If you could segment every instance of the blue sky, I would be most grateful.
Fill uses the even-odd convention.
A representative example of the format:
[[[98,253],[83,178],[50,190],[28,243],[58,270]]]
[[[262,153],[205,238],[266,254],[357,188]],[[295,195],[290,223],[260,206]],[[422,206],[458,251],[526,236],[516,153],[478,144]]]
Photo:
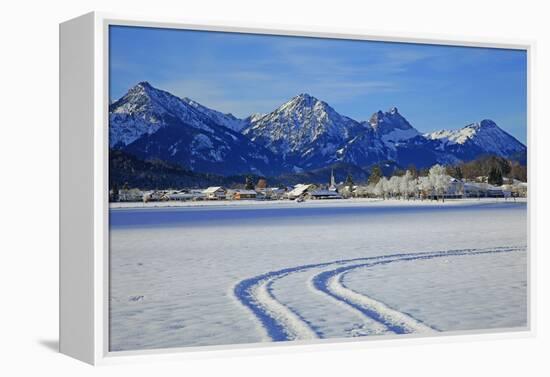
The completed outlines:
[[[154,86],[182,97],[189,97],[209,107],[243,118],[253,113],[268,113],[296,95],[305,92],[327,102],[340,113],[358,120],[367,120],[376,110],[387,110],[394,105],[421,133],[441,129],[454,129],[482,119],[492,119],[501,127],[524,143],[526,139],[527,85],[527,59],[525,51],[431,45],[243,34],[113,26],[110,31],[110,97],[117,100],[131,87],[141,81],[148,81]]]

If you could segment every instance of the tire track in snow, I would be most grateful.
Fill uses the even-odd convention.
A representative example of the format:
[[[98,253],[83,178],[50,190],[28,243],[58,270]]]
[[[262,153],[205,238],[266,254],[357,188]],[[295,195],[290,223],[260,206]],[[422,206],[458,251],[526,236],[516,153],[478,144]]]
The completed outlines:
[[[291,274],[317,268],[332,268],[315,276],[312,280],[313,286],[321,292],[352,307],[368,317],[386,326],[389,330],[398,334],[419,331],[437,331],[416,320],[406,314],[393,310],[382,303],[353,291],[343,285],[341,278],[347,272],[357,268],[362,268],[401,261],[409,261],[459,255],[473,255],[524,250],[524,247],[496,247],[484,249],[466,249],[431,252],[406,253],[366,257],[297,266],[269,272],[247,279],[243,280],[236,284],[233,290],[235,296],[244,306],[250,309],[273,341],[300,340],[314,339],[322,337],[309,322],[293,309],[277,300],[272,291],[272,287],[274,282]]]
[[[307,340],[319,338],[319,336],[313,329],[306,320],[290,308],[279,302],[274,296],[272,292],[272,285],[276,279],[265,279],[252,288],[252,295],[260,302],[261,302],[264,308],[268,308],[270,316],[277,321],[279,325],[286,335],[285,339],[280,340]]]
[[[280,302],[275,298],[272,292],[272,286],[275,281],[291,273],[314,268],[315,265],[308,265],[298,267],[285,269],[266,273],[240,282],[234,287],[234,294],[243,305],[249,308],[260,322],[270,338],[274,341],[300,340],[320,338],[320,336],[306,320],[293,310]]]
[[[439,330],[426,325],[420,321],[409,315],[391,308],[382,302],[360,293],[354,291],[346,287],[343,283],[343,277],[348,272],[344,272],[337,275],[330,277],[326,283],[326,290],[330,292],[330,295],[346,303],[372,319],[384,325],[387,329],[396,334],[413,333],[431,333],[436,332]]]
[[[424,333],[437,332],[438,330],[425,324],[421,321],[387,306],[387,305],[366,295],[357,292],[345,286],[343,280],[346,274],[357,269],[366,268],[398,262],[404,262],[454,256],[477,255],[491,254],[523,250],[526,248],[520,247],[501,247],[486,249],[455,250],[439,252],[431,252],[405,255],[372,262],[345,266],[323,272],[313,277],[312,281],[314,287],[339,301],[344,302],[362,313],[366,316],[375,320],[383,324],[391,331],[397,334],[416,333]]]

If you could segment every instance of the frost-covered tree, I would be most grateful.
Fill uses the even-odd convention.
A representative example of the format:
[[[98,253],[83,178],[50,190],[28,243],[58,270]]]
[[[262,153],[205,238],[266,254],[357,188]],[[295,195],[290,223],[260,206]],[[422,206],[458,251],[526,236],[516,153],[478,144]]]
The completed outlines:
[[[400,179],[399,184],[400,185],[399,190],[402,196],[404,196],[408,199],[410,195],[410,194],[414,192],[414,189],[412,192],[410,189],[410,183],[413,179],[412,174],[408,169]]]
[[[436,195],[436,198],[443,197],[448,188],[450,184],[450,176],[447,175],[445,167],[437,164],[430,168],[428,177],[431,184],[432,185]]]
[[[416,201],[418,190],[418,178],[412,178],[409,182],[408,192]]]
[[[423,193],[428,195],[432,195],[434,188],[429,178],[430,177],[419,177],[418,179],[419,183],[418,186],[418,190]],[[423,200],[425,195],[422,195]]]
[[[388,188],[388,181],[386,177],[382,177],[375,186],[374,190],[374,194],[379,197],[386,199],[387,192]]]
[[[399,195],[400,193],[400,177],[398,176],[392,176],[389,180],[389,190],[392,197],[395,197]]]
[[[358,186],[355,191],[355,196],[358,197],[367,197],[369,196],[371,192],[371,188],[370,185],[365,186],[361,185],[362,186]]]
[[[372,196],[377,197],[381,196],[381,190],[379,190],[380,184],[380,182],[375,183],[377,184],[372,183],[370,184],[369,185],[371,192]]]
[[[384,196],[384,190],[383,186],[382,179],[379,179],[377,183],[372,184],[372,194],[377,197],[379,198],[383,196]]]

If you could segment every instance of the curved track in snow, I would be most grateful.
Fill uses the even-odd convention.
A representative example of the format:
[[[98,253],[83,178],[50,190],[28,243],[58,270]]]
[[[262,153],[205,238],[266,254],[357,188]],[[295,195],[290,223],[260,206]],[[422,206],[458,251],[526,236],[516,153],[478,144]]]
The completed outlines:
[[[393,263],[406,262],[444,257],[490,254],[525,250],[525,247],[510,246],[479,249],[466,249],[428,252],[406,253],[341,260],[323,263],[297,266],[269,272],[241,281],[234,287],[234,294],[245,307],[249,308],[259,321],[269,337],[274,341],[297,340],[305,340],[323,337],[322,333],[316,330],[316,327],[293,308],[278,300],[273,293],[273,285],[276,281],[295,273],[318,269],[322,270],[311,279],[312,286],[318,291],[333,299],[339,303],[347,305],[392,333],[398,334],[411,333],[425,333],[439,331],[428,325],[377,300],[354,291],[344,285],[343,280],[346,274],[355,270]]]

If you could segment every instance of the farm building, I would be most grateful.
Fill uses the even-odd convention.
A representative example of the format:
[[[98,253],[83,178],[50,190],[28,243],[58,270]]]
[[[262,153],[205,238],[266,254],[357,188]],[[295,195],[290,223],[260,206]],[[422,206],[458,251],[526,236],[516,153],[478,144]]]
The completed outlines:
[[[464,197],[474,198],[477,197],[502,198],[511,196],[511,192],[502,187],[495,186],[485,183],[464,183]]]
[[[445,192],[445,198],[462,198],[464,194],[464,182],[461,180],[454,178],[450,178],[449,184]]]
[[[305,194],[309,191],[315,189],[315,186],[311,184],[296,184],[293,189],[287,193],[287,195],[288,199],[293,200],[304,195]]]
[[[225,199],[226,195],[226,189],[220,186],[211,186],[204,190],[203,193],[204,194],[206,199],[209,200],[220,200]]]
[[[282,199],[284,196],[286,192],[286,188],[271,187],[263,188],[259,188],[257,187],[255,191],[256,191],[257,195],[257,199],[275,200]]]
[[[252,190],[245,190],[237,189],[239,190],[235,190],[229,191],[227,192],[229,198],[235,200],[252,199],[256,199],[257,195],[256,191]]]
[[[485,197],[485,193],[486,191],[484,187],[480,184],[470,183],[465,183],[464,186],[464,197],[474,198],[475,197]]]
[[[342,197],[338,192],[330,190],[317,190],[307,193],[306,196],[310,199],[342,199]]]
[[[502,187],[505,192],[510,192],[510,196],[517,197],[526,197],[527,195],[527,188],[528,186],[526,182],[519,181],[514,179],[515,180],[513,180],[507,184],[503,185]]]
[[[173,191],[169,192],[165,195],[168,200],[183,201],[189,200],[193,200],[195,196],[190,192],[187,190],[180,190],[178,191]]]
[[[158,191],[155,190],[144,193],[142,197],[143,202],[152,202],[168,200],[167,199],[165,195],[166,193],[163,191]]]
[[[489,186],[487,189],[487,197],[494,198],[501,198],[506,197],[511,195],[506,195],[502,188],[494,186],[488,185]]]

